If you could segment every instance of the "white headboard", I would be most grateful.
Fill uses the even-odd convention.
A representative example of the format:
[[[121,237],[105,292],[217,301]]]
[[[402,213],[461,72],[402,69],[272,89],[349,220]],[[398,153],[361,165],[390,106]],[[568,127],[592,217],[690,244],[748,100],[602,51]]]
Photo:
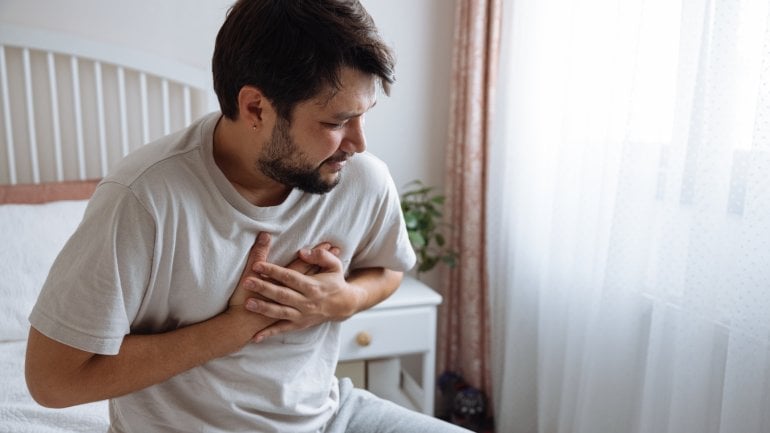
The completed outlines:
[[[151,54],[54,32],[4,25],[0,25],[0,185],[34,184],[72,180],[98,179],[105,175],[113,164],[133,149],[166,134],[182,128],[213,108],[210,72]]]

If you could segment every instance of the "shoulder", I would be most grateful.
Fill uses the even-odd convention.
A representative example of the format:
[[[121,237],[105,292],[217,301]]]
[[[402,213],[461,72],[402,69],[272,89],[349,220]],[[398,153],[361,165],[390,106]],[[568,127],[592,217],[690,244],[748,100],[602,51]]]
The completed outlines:
[[[375,212],[398,205],[398,193],[388,167],[382,160],[370,153],[366,152],[355,156],[351,159],[344,169],[340,183],[331,193],[338,200],[353,204],[362,209],[371,209]]]
[[[392,182],[390,171],[386,164],[376,156],[368,152],[355,155],[350,161],[346,168],[348,173],[343,173],[343,182],[354,184],[359,187],[370,189],[384,189],[389,187]]]
[[[146,177],[151,177],[158,172],[168,172],[178,161],[183,160],[185,155],[192,154],[199,151],[207,130],[212,129],[218,116],[213,113],[196,121],[186,128],[165,136],[155,141],[142,146],[130,153],[119,162],[104,180],[121,184],[130,187],[135,183]]]
[[[208,180],[202,149],[210,138],[219,115],[212,114],[199,119],[188,127],[140,147],[121,160],[106,177],[101,180],[100,187],[110,185],[109,189],[114,190],[121,186],[127,189],[145,206],[149,208],[166,203],[183,200],[182,195],[189,198],[189,194],[200,192],[200,184]]]

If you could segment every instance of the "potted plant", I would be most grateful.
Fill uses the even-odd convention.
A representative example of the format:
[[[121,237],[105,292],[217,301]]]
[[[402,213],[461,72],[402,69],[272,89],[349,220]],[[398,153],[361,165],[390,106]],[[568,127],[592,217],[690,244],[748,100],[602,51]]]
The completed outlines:
[[[404,187],[404,191],[401,195],[401,207],[410,241],[417,255],[417,264],[416,271],[418,275],[433,269],[438,263],[443,263],[451,267],[455,265],[457,258],[457,253],[449,248],[446,243],[446,239],[443,232],[447,225],[442,222],[442,208],[446,198],[442,195],[436,193],[434,187],[424,185],[419,179],[409,183]]]

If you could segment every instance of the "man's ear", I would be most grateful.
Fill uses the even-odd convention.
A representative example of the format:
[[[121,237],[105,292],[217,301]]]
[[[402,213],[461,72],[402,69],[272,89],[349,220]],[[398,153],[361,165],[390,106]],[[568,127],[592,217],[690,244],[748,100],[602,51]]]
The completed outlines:
[[[265,116],[272,108],[271,104],[261,91],[257,88],[253,86],[243,86],[240,90],[238,96],[239,120],[246,122],[248,126],[256,128],[261,126],[265,120]]]

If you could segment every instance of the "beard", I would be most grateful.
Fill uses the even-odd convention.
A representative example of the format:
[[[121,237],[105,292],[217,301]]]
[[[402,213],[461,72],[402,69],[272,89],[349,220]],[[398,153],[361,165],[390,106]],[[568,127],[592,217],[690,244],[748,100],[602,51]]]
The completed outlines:
[[[314,166],[302,163],[307,159],[305,154],[292,139],[289,132],[289,121],[279,118],[272,132],[270,140],[265,146],[256,164],[257,168],[268,177],[280,183],[293,188],[297,188],[305,192],[316,194],[324,194],[332,190],[339,182],[341,178],[341,172],[331,181],[327,181],[322,178],[320,171],[320,166]],[[333,157],[323,162],[340,160]]]

